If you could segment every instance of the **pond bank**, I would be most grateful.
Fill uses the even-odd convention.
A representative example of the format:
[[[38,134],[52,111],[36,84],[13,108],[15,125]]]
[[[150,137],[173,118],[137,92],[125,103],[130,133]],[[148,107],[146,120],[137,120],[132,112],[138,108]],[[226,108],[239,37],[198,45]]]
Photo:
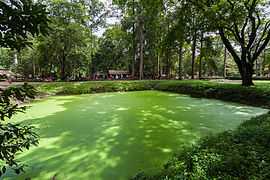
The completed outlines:
[[[206,81],[194,81],[187,80],[183,81],[111,81],[89,82],[62,82],[56,83],[34,84],[34,85],[38,90],[41,94],[60,95],[70,95],[89,94],[107,92],[117,92],[134,91],[155,90],[166,91],[190,95],[193,97],[199,97],[212,98],[231,102],[235,102],[249,105],[258,106],[266,108],[270,108],[270,82],[268,83],[257,82],[256,86],[252,87],[243,87],[238,84],[230,84],[214,82]]]

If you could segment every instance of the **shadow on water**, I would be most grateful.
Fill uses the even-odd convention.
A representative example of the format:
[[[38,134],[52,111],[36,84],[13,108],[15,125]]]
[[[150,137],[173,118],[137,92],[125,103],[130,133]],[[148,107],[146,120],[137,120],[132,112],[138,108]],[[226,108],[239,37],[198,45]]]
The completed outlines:
[[[28,110],[27,114],[17,116],[14,121],[23,121],[23,123],[33,125],[38,128],[38,132],[40,135],[40,145],[20,155],[19,160],[27,164],[26,173],[19,176],[10,173],[6,175],[11,179],[24,179],[29,177],[39,179],[50,179],[55,176],[58,179],[126,179],[142,169],[149,173],[155,172],[176,150],[193,143],[201,136],[222,131],[226,129],[234,128],[242,122],[257,113],[261,114],[267,111],[262,109],[226,103],[214,100],[198,99],[194,99],[187,96],[151,91],[145,92],[121,93],[113,93],[94,95],[52,97],[46,100],[34,103],[32,108]]]

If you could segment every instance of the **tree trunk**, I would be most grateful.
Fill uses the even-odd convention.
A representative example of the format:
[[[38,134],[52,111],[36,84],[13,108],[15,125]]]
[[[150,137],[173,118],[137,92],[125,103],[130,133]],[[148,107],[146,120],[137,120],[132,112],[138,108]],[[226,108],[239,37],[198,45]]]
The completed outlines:
[[[64,81],[66,80],[65,69],[65,65],[66,57],[64,52],[63,50],[63,55],[61,65],[61,80]]]
[[[238,69],[239,68],[242,80],[242,86],[250,86],[254,85],[252,77],[253,75],[254,70],[253,69],[253,65],[252,65],[248,63],[240,63],[242,64],[238,65]],[[243,62],[246,60],[241,61]]]
[[[19,53],[15,50],[14,49],[13,60],[15,66],[18,65],[18,54],[16,53]]]
[[[87,72],[88,70],[87,74],[88,78],[92,76],[91,67],[91,65],[93,65],[92,55],[93,45],[93,30],[91,26],[90,28],[90,53],[89,51],[90,56],[88,60],[88,63]]]
[[[270,63],[268,66],[268,75],[270,78]]]
[[[260,72],[261,76],[265,77],[264,76],[264,70],[266,59],[266,51],[265,49],[263,55],[263,59],[262,63],[260,67]]]
[[[132,78],[136,77],[135,76],[135,70],[136,54],[136,41],[135,26],[135,22],[133,22],[132,33],[133,39],[132,37],[133,41],[133,55],[132,59],[133,57],[132,62]],[[135,1],[133,0],[133,8],[132,6],[133,10],[133,18],[135,15]]]
[[[36,73],[36,67],[35,60],[33,60],[33,65],[32,63],[33,71],[33,77],[32,75],[33,79],[35,79]]]
[[[205,33],[201,32],[201,40],[200,44],[201,42],[200,52],[199,67],[199,79],[203,78],[202,77],[202,62],[203,52],[202,54],[203,46],[203,42],[204,34]]]
[[[139,23],[140,37],[140,59],[139,78],[141,81],[144,77],[143,76],[144,72],[143,71],[144,67],[143,69],[144,65],[144,36],[143,32],[144,34],[143,30],[144,26],[143,28],[143,21],[140,17]]]
[[[179,80],[182,80],[182,67],[183,53],[183,47],[184,46],[180,45],[179,50],[179,63],[178,72]]]
[[[170,57],[168,47],[166,51],[166,57],[165,55],[166,61],[166,70],[165,68],[167,78],[170,79]]]
[[[259,67],[259,59],[256,59],[255,64],[256,77],[259,77],[260,76]]]
[[[54,64],[50,63],[49,68],[49,75],[52,76],[52,73],[53,65]]]
[[[247,49],[243,48],[242,49],[241,59],[238,55],[234,49],[232,45],[224,33],[224,29],[219,29],[219,33],[223,42],[227,49],[231,54],[238,67],[239,71],[241,75],[242,81],[242,85],[245,86],[250,86],[254,85],[252,78],[254,70],[253,71],[254,57],[251,60],[250,58],[247,62],[247,53],[248,55]],[[256,61],[256,58],[255,59]]]
[[[157,55],[157,76],[155,76],[159,78],[161,76],[160,73],[160,56],[158,52]]]
[[[132,70],[132,78],[136,77],[135,76],[135,72],[136,74],[135,69],[136,55],[136,46],[135,37],[133,34],[133,40],[134,38],[133,43],[133,50],[132,63],[131,62],[132,66],[131,68]],[[135,35],[135,32],[134,33]]]
[[[191,78],[194,79],[194,72],[195,60],[196,50],[197,36],[197,29],[196,31],[195,29],[193,38],[192,53],[192,62],[190,63],[192,63]]]
[[[227,77],[227,49],[225,45],[224,47],[224,61],[223,74],[225,80]]]
[[[250,86],[253,86],[254,84],[252,78],[252,74],[250,73],[245,73],[247,74],[243,74],[242,77],[242,85],[244,86],[248,86],[246,87]]]

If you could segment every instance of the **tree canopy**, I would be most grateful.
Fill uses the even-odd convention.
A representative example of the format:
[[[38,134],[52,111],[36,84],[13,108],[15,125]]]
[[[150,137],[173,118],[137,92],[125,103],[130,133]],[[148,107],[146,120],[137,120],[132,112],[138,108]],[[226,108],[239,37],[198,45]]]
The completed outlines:
[[[109,69],[129,71],[131,79],[201,79],[219,77],[232,78],[236,79],[241,78],[244,86],[251,86],[253,78],[268,78],[270,74],[270,68],[268,61],[270,33],[269,12],[269,3],[264,0],[218,0],[210,1],[204,0],[200,1],[190,0],[157,0],[115,0],[109,6],[98,0],[91,1],[81,0],[52,0],[42,1],[42,5],[28,0],[26,4],[33,4],[33,8],[29,12],[25,6],[25,10],[29,15],[32,11],[39,14],[25,20],[17,18],[22,21],[33,20],[38,25],[36,31],[17,36],[26,38],[16,41],[25,45],[32,44],[32,48],[26,48],[18,53],[12,51],[17,45],[13,43],[12,47],[1,50],[2,66],[13,69],[27,78],[38,80],[79,80],[96,79],[95,75],[99,72],[108,73]],[[1,36],[6,38],[13,36],[7,34],[12,31],[3,31]],[[35,32],[44,32],[46,36],[41,35],[34,37]],[[9,7],[7,2],[16,4],[17,1],[5,1],[5,7]],[[17,10],[21,9],[12,6],[5,9]],[[39,13],[42,9],[46,9],[48,13]],[[51,28],[45,30],[41,27],[47,25]],[[18,60],[18,64],[14,66],[15,56]],[[21,25],[26,29],[35,30],[30,27]],[[12,42],[2,38],[3,43]],[[12,24],[15,21],[6,21]],[[31,16],[21,15],[25,18]],[[113,19],[118,19],[114,23]],[[7,25],[3,27],[8,29]],[[4,47],[8,47],[2,43]]]
[[[0,2],[0,47],[7,47],[18,50],[30,44],[31,44],[28,39],[30,35],[34,36],[40,34],[40,33],[45,34],[48,32],[48,25],[49,21],[47,15],[46,6],[40,3],[35,3],[31,0],[5,0]]]

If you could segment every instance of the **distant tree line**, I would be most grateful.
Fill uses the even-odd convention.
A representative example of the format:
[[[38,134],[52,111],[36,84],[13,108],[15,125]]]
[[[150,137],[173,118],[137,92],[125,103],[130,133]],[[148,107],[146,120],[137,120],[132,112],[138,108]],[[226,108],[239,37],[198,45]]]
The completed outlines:
[[[252,80],[253,76],[262,77],[270,77],[270,52],[268,44],[270,39],[269,2],[265,0],[216,0],[212,1],[178,0],[114,0],[112,6],[112,12],[105,10],[104,4],[98,0],[48,0],[41,2],[46,6],[50,20],[49,24],[50,30],[47,36],[42,35],[31,39],[32,48],[26,48],[19,52],[8,49],[1,49],[0,59],[2,67],[12,68],[27,77],[36,78],[52,77],[61,80],[74,80],[93,79],[97,72],[106,73],[110,70],[128,70],[134,79],[151,79],[174,78],[181,79],[185,78],[194,79],[199,79],[215,77],[235,77],[242,78],[244,85],[248,86],[253,84]],[[105,19],[120,11],[121,22],[108,26]],[[95,35],[100,28],[106,28],[106,32],[100,37]],[[14,61],[19,63],[14,65]]]

